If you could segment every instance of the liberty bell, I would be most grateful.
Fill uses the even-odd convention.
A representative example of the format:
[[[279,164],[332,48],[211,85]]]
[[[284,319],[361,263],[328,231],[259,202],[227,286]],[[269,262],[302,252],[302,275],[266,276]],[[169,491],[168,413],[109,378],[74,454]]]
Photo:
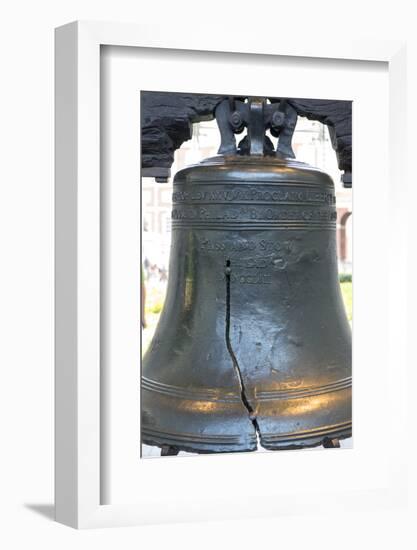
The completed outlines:
[[[253,451],[260,447],[271,450],[292,449],[322,445],[351,436],[351,331],[344,308],[338,278],[336,247],[336,213],[334,183],[328,174],[294,159],[290,141],[297,119],[296,111],[284,99],[272,104],[261,98],[231,99],[219,103],[215,113],[221,136],[219,155],[179,171],[174,178],[172,221],[172,237],[167,295],[155,335],[143,360],[141,385],[142,443],[160,447],[169,455],[182,450],[198,453]],[[248,134],[236,145],[235,135],[245,128]],[[268,129],[279,140],[276,147],[266,134]]]

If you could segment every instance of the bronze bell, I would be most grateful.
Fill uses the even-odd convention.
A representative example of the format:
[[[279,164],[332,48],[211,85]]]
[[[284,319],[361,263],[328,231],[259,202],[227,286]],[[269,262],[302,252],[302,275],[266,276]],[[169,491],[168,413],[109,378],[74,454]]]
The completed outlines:
[[[334,185],[330,176],[315,168],[292,159],[290,138],[295,125],[294,113],[286,103],[268,104],[257,97],[246,102],[225,102],[218,107],[216,114],[222,137],[221,154],[178,172],[174,179],[171,252],[167,296],[155,335],[142,364],[141,404],[142,412],[142,442],[164,448],[201,453],[257,450],[258,445],[271,450],[308,447],[351,436],[351,332],[344,308],[338,278],[336,250],[336,215]],[[276,152],[265,134],[266,127],[281,137]],[[249,135],[236,147],[233,135],[246,125]]]

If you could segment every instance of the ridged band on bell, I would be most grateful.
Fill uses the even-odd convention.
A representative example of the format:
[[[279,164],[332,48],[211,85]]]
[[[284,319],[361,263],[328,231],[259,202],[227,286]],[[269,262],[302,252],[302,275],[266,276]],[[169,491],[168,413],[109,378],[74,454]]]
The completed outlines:
[[[330,176],[303,163],[274,156],[251,157],[234,155],[216,157],[180,171],[174,178],[171,249],[167,297],[154,338],[143,360],[141,395],[142,421],[142,442],[161,447],[165,445],[200,453],[254,450],[259,443],[268,450],[320,445],[325,438],[343,438],[351,435],[351,330],[345,314],[338,280],[335,231],[336,217],[334,186]]]

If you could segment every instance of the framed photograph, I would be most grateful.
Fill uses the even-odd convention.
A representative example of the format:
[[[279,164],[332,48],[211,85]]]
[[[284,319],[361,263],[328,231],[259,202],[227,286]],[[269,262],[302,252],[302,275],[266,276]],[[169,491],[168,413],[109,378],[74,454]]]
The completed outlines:
[[[234,34],[216,36],[201,29],[184,37],[167,28],[162,37],[143,26],[77,22],[56,29],[56,519],[77,528],[216,519],[252,518],[295,514],[401,509],[407,500],[406,411],[403,397],[407,388],[406,283],[408,220],[404,215],[405,87],[405,43],[382,40],[337,43],[261,36],[254,46]],[[395,445],[387,444],[387,434],[395,434]]]

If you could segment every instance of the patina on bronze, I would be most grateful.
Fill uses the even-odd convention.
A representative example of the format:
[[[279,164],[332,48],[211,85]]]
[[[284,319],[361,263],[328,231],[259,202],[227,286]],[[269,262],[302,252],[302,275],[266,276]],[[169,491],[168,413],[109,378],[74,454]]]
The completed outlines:
[[[224,102],[216,114],[222,134],[221,154],[178,172],[174,179],[171,254],[167,297],[154,338],[143,361],[141,392],[142,422],[142,443],[162,447],[167,455],[180,449],[200,453],[256,450],[258,446],[273,450],[324,445],[351,435],[351,333],[342,300],[338,279],[336,251],[336,216],[334,186],[330,176],[293,158],[289,137],[295,126],[293,114],[283,102],[273,105],[252,97],[248,102]],[[275,151],[265,133],[265,128],[284,139]],[[234,147],[234,134],[240,132],[243,126],[248,127],[248,136]]]

